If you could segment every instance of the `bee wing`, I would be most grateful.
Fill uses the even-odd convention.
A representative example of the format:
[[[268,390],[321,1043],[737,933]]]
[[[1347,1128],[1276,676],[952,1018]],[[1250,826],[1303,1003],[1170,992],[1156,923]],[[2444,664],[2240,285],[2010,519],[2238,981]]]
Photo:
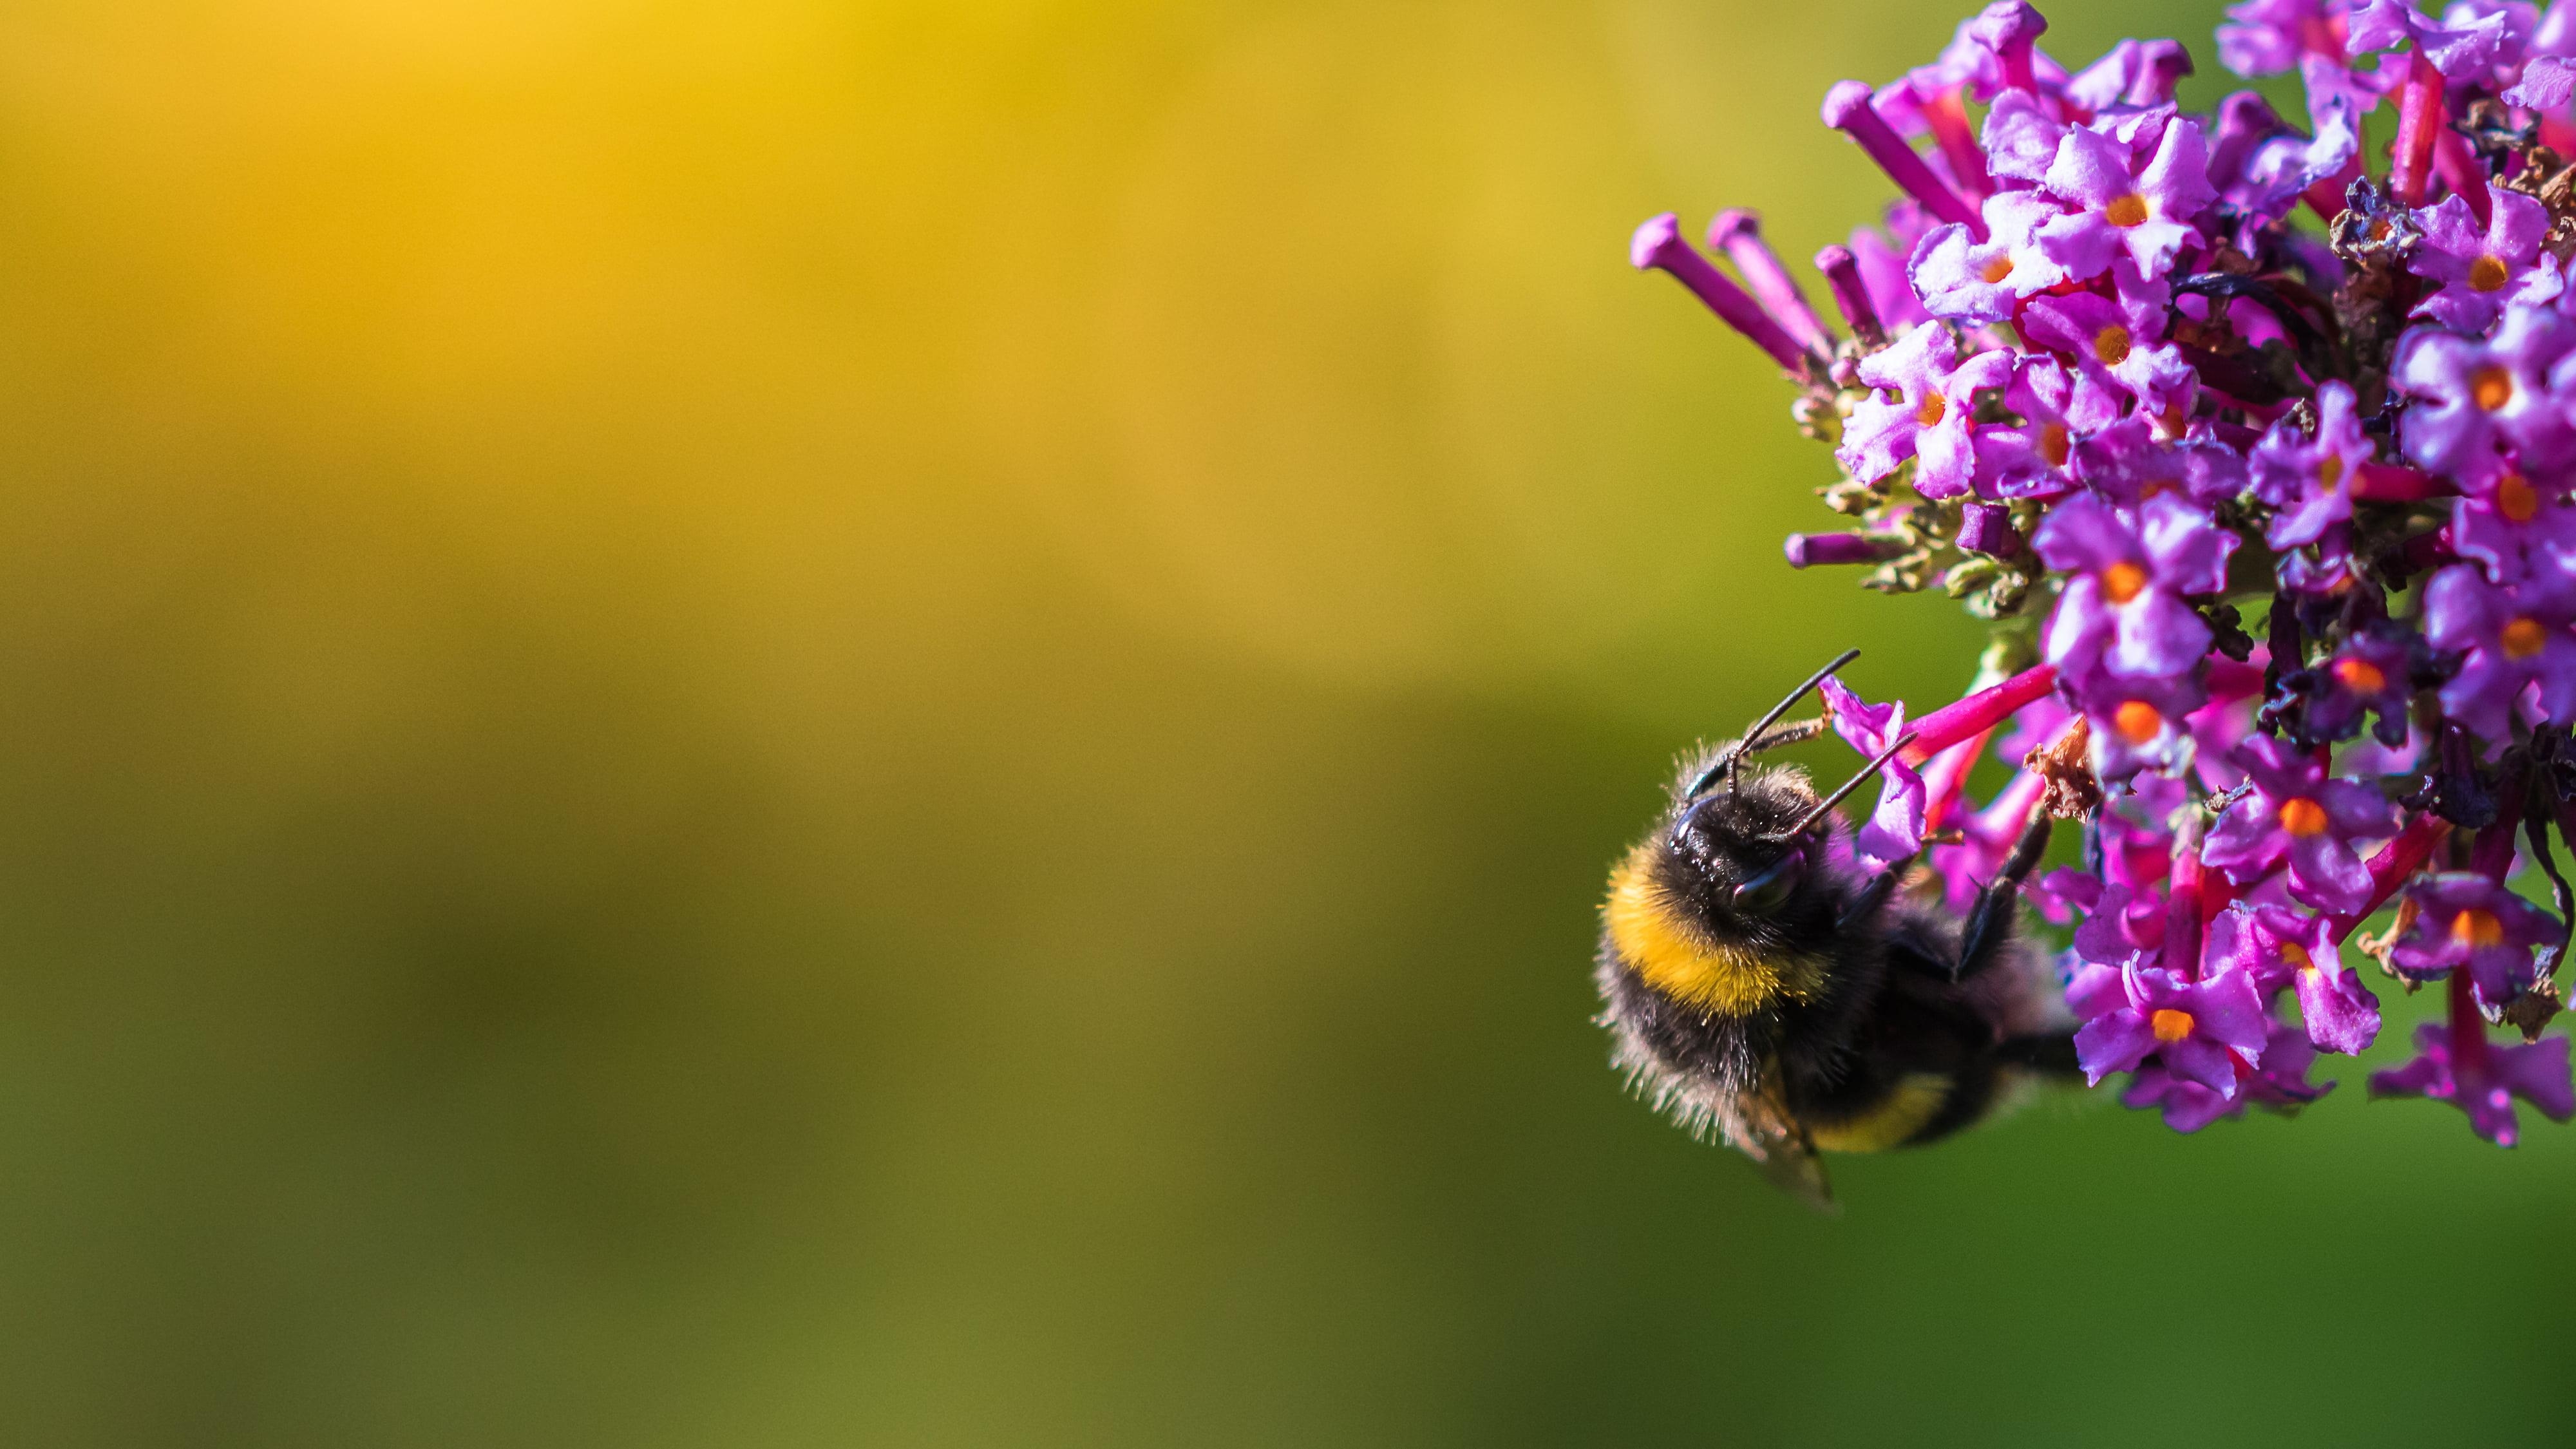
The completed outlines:
[[[1775,1186],[1792,1193],[1820,1212],[1838,1212],[1824,1167],[1808,1133],[1788,1110],[1774,1069],[1765,1073],[1760,1088],[1736,1094],[1718,1114],[1719,1125],[1730,1143],[1753,1160]]]

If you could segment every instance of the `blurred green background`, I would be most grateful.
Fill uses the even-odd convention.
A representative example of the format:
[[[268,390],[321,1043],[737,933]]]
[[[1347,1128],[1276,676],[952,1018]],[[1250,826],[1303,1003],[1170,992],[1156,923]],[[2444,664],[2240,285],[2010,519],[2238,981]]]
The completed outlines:
[[[2442,1106],[2363,1103],[2358,1072],[2302,1121],[2227,1123],[2189,1140],[2112,1106],[2055,1102],[1935,1152],[1843,1164],[1844,1218],[1820,1220],[1623,1096],[1589,1016],[1594,901],[1677,747],[1731,729],[1834,648],[1867,645],[1856,684],[1929,704],[1967,678],[1976,632],[1944,604],[1884,601],[1777,559],[1831,465],[1790,431],[1777,377],[1623,248],[1643,215],[1753,204],[1801,259],[1875,207],[1884,183],[1814,116],[1824,86],[1927,59],[1958,18],[1948,7],[1685,0],[807,2],[96,0],[0,13],[0,1389],[12,1445],[1096,1445],[2560,1442],[2576,1144],[2549,1127],[2501,1154]],[[2058,12],[2051,47],[2080,62],[2123,34],[2182,34],[2208,70],[2215,3]]]

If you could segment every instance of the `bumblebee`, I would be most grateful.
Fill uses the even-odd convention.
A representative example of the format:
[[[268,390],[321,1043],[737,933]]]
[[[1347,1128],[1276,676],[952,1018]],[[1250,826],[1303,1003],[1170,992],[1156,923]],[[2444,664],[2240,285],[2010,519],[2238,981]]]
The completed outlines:
[[[1983,1118],[2025,1080],[2075,1072],[2071,1034],[2043,955],[2015,932],[2020,886],[2047,848],[2050,817],[2037,809],[1996,878],[1985,885],[1964,922],[1897,893],[1906,863],[1872,874],[1829,858],[1827,832],[1837,805],[1912,740],[1909,735],[1827,797],[1797,767],[1748,765],[1750,756],[1822,733],[1824,720],[1778,723],[1798,701],[1859,654],[1852,649],[1818,672],[1736,739],[1703,750],[1685,763],[1662,821],[1613,871],[1595,972],[1618,1065],[1641,1093],[1697,1136],[1718,1135],[1756,1161],[1775,1182],[1826,1208],[1832,1199],[1818,1151],[1865,1152],[1933,1142]]]

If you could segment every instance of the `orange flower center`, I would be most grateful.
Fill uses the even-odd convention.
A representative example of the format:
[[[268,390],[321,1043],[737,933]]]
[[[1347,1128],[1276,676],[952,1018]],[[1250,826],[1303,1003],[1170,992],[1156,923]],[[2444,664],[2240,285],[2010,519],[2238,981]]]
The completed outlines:
[[[2344,463],[2338,455],[2329,454],[2318,464],[2318,476],[2321,488],[2330,491],[2338,485],[2344,473]]]
[[[2471,265],[2466,279],[2471,289],[2481,293],[2491,293],[2502,289],[2509,279],[2509,270],[2501,259],[2491,254],[2482,254]]]
[[[2096,359],[2105,366],[2116,366],[2125,360],[2131,349],[2131,334],[2125,327],[2115,324],[2103,328],[2093,340],[2092,349]]]
[[[2492,912],[2482,909],[2470,909],[2456,913],[2449,932],[2455,942],[2475,949],[2502,945],[2505,930],[2499,918]]]
[[[2278,809],[2277,816],[2282,828],[2294,837],[2311,837],[2324,832],[2328,824],[2327,812],[2314,800],[2306,797],[2295,797],[2284,802]]]
[[[2548,634],[2544,625],[2527,616],[2514,618],[2500,632],[2499,639],[2504,652],[2509,658],[2517,660],[2527,659],[2541,652],[2547,642]]]
[[[2059,423],[2044,424],[2040,433],[2040,452],[2053,467],[2065,467],[2071,448],[2071,438],[2067,426]]]
[[[2191,1014],[2181,1010],[2167,1008],[2155,1010],[2150,1019],[2151,1028],[2158,1043],[2169,1044],[2179,1042],[2191,1035],[2196,1022]]]
[[[2156,738],[2163,728],[2162,716],[2154,706],[2141,700],[2131,700],[2119,705],[2113,716],[2113,724],[2118,733],[2133,746],[2143,746]]]
[[[1946,411],[1946,402],[1941,394],[1934,393],[1927,396],[1916,414],[1917,422],[1925,428],[1936,426],[1942,421]]]
[[[2490,365],[2476,371],[2471,378],[2471,396],[2476,406],[2483,411],[2494,412],[2508,404],[2514,396],[2514,384],[2510,372],[2501,365]]]
[[[2329,667],[2333,677],[2347,689],[2356,693],[2373,694],[2385,689],[2387,682],[2384,672],[2377,666],[2358,658],[2343,658],[2336,661]]]
[[[2013,272],[2015,264],[2009,255],[1999,255],[1986,263],[1981,272],[1982,281],[1990,285],[2000,285]]]
[[[2106,597],[2114,604],[2126,604],[2135,598],[2147,584],[2147,572],[2137,563],[2122,559],[2108,567],[2101,573],[2101,587]]]
[[[2493,499],[2499,512],[2510,521],[2518,524],[2529,522],[2538,512],[2541,500],[2538,492],[2522,474],[2506,473],[2497,485]]]
[[[2305,947],[2296,942],[2283,942],[2280,948],[2283,960],[2301,972],[2316,970],[2313,959]]]
[[[2139,225],[2148,220],[2149,208],[2146,199],[2138,193],[2130,193],[2114,200],[2104,209],[2104,218],[2113,226],[2127,228]]]

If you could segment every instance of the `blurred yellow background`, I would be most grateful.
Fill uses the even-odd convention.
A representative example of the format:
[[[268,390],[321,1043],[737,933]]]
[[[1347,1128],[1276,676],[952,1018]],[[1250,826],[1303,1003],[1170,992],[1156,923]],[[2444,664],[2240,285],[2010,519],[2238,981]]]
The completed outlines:
[[[1818,1220],[1622,1095],[1588,1013],[1593,903],[1676,748],[1729,730],[1830,652],[1865,645],[1855,683],[1929,704],[1967,678],[1978,632],[1944,603],[1881,600],[1777,558],[1831,464],[1792,432],[1768,366],[1623,252],[1641,217],[1751,204],[1794,260],[1870,214],[1885,185],[1814,117],[1824,87],[1928,59],[1958,16],[1888,0],[1133,3],[87,2],[0,15],[0,1390],[12,1445],[1541,1445],[1552,1444],[2547,1442],[2562,1424],[2573,1148],[2562,1130],[2499,1154],[2439,1106],[2363,1104],[2358,1071],[2303,1121],[2224,1124],[2190,1140],[2115,1108],[2055,1103],[1936,1152],[1844,1165],[1845,1218]],[[2050,47],[2078,63],[2123,34],[2181,34],[2209,71],[2215,3],[2059,12]]]

